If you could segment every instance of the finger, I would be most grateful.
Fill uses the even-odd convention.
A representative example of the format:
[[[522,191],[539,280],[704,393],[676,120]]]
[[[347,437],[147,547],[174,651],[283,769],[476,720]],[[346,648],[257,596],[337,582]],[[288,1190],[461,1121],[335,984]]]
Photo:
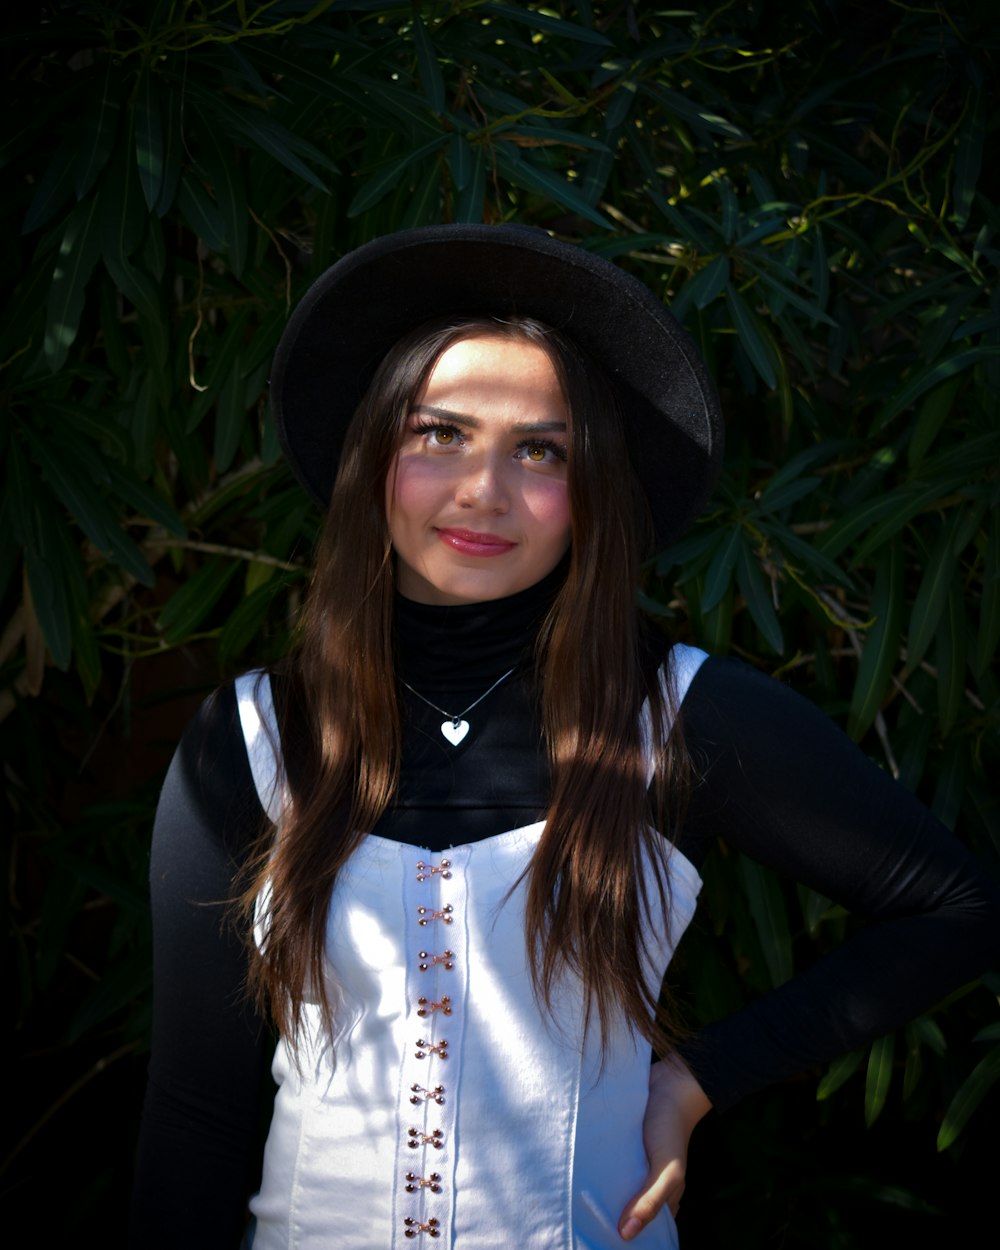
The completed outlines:
[[[619,1221],[619,1233],[625,1241],[631,1240],[655,1217],[664,1205],[668,1205],[675,1215],[684,1187],[684,1180],[679,1168],[669,1167],[661,1172],[648,1174],[642,1187],[625,1206]]]

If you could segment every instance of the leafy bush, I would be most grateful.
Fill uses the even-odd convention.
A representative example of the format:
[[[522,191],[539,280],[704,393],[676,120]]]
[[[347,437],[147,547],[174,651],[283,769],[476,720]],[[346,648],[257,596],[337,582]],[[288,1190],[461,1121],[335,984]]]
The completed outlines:
[[[646,605],[675,633],[744,658],[805,690],[997,869],[998,645],[1000,638],[1000,320],[995,179],[987,144],[997,125],[993,6],[971,3],[938,9],[809,0],[669,12],[607,3],[377,2],[62,0],[5,14],[5,312],[0,330],[3,379],[0,692],[9,840],[8,959],[23,1055],[41,1074],[18,1119],[26,1137],[7,1162],[14,1189],[31,1194],[64,1104],[122,1058],[138,1073],[149,1002],[144,863],[158,770],[199,690],[281,651],[303,590],[318,518],[281,462],[265,395],[269,361],[291,306],[335,257],[388,230],[440,221],[520,221],[542,226],[623,264],[663,296],[696,337],[720,385],[728,422],[727,468],[710,511],[650,572]],[[797,1121],[795,1087],[768,1096],[775,1140],[849,1114],[850,1083],[868,1121],[913,1118],[949,1149],[1000,1072],[996,1006],[979,990],[832,1066]],[[779,982],[849,926],[827,901],[723,852],[707,874],[713,934],[693,933],[684,953],[694,1017],[710,1017]],[[864,1244],[838,1213],[850,1186],[857,1202],[925,1213],[921,1199],[891,1183],[849,1177],[739,1232],[746,1245],[768,1245],[779,1221],[788,1245],[817,1244],[817,1219],[831,1247]],[[121,1183],[122,1150],[63,1217],[66,1228],[85,1224]]]

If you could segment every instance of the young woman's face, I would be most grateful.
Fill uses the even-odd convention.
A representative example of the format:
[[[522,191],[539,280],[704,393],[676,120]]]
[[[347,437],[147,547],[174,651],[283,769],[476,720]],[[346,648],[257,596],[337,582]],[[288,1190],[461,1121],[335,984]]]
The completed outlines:
[[[386,504],[389,529],[397,561],[397,585],[403,596],[421,603],[450,604],[488,601],[508,596],[533,585],[554,569],[569,547],[571,528],[567,475],[569,415],[555,368],[545,350],[527,341],[479,334],[453,344],[440,355],[408,415],[402,443],[386,482]]]

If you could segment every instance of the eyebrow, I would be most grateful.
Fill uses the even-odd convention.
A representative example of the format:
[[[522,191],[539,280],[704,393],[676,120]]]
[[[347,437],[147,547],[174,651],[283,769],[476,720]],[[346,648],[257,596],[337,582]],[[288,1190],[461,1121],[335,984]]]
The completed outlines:
[[[429,405],[414,405],[411,411],[432,416],[464,428],[475,429],[482,428],[483,422],[476,417]],[[567,423],[558,421],[519,423],[511,427],[512,432],[529,434],[550,433],[567,433]]]

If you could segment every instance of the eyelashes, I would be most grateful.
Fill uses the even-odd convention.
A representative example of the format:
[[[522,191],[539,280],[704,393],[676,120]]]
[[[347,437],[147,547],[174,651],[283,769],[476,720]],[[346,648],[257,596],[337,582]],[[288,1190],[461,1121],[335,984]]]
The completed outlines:
[[[545,437],[525,437],[515,444],[520,457],[531,463],[541,464],[546,463],[545,455],[565,463],[568,457],[567,448],[564,443]],[[464,445],[465,439],[463,431],[456,426],[434,421],[429,421],[416,417],[411,419],[409,430],[415,434],[433,436],[433,445],[443,448]],[[545,453],[542,457],[532,454],[539,451]]]

